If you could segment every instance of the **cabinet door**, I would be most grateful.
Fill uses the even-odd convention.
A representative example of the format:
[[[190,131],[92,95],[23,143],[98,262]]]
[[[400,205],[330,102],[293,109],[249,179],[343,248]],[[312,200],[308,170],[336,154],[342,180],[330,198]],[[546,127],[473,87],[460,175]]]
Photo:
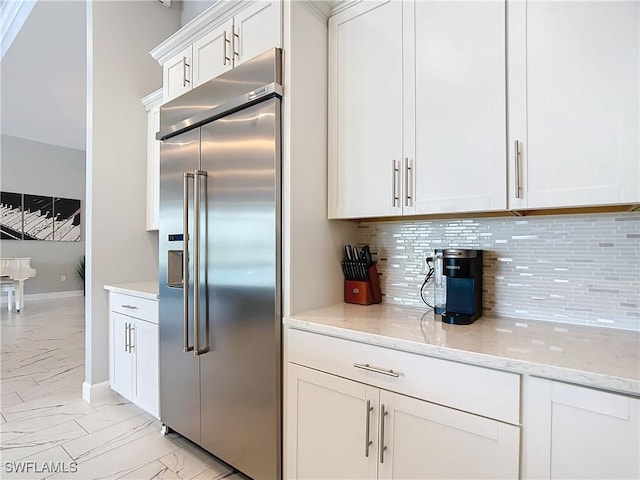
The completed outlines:
[[[639,32],[640,2],[599,1],[561,2],[542,1],[512,2],[508,10],[509,116],[510,208],[527,207],[552,207],[632,203],[640,201],[639,101],[640,45]],[[515,141],[520,147],[520,173],[515,168]],[[515,186],[518,172],[521,189],[517,192]]]
[[[132,348],[134,352],[135,374],[133,401],[142,408],[154,416],[158,417],[159,413],[158,405],[159,391],[159,385],[158,380],[159,376],[158,349],[158,325],[141,320],[135,320],[134,329],[132,336]]]
[[[407,109],[415,103],[415,123],[406,123],[406,150],[410,151],[415,146],[415,214],[503,210],[507,205],[506,167],[505,30],[505,1],[479,2],[415,1],[414,5],[415,25],[415,102],[411,98],[413,92],[406,92]]]
[[[542,478],[561,479],[565,478],[604,479],[640,478],[640,399],[536,378],[529,378],[525,408],[524,466],[523,473],[525,478]]]
[[[384,437],[384,456],[381,460],[379,478],[389,479],[468,478],[476,479],[481,478],[519,478],[519,427],[382,390],[380,394],[380,409],[388,413],[380,418],[380,438]]]
[[[355,382],[290,363],[288,367],[288,400],[286,424],[287,428],[287,450],[286,455],[288,478],[307,479],[376,479],[377,426],[377,389]],[[365,446],[367,432],[371,442],[366,457]],[[374,410],[367,410],[368,405]]]
[[[271,2],[257,1],[235,15],[233,29],[234,37],[233,41],[234,57],[234,67],[262,53],[268,49],[281,46],[281,5],[279,1]]]
[[[191,89],[192,57],[192,47],[190,46],[167,61],[163,65],[163,101],[166,102],[182,94]]]
[[[222,73],[232,68],[232,49],[233,21],[229,20],[211,31],[198,40],[193,45],[193,73],[192,78],[194,88],[200,85]]]
[[[133,370],[133,355],[128,351],[129,339],[129,327],[132,322],[131,318],[115,312],[110,312],[111,324],[111,375],[110,382],[111,388],[119,393],[127,399],[132,400]]]
[[[329,23],[329,130],[328,213],[330,218],[351,218],[385,216],[402,213],[403,111],[403,3],[396,1],[362,2],[330,18]]]

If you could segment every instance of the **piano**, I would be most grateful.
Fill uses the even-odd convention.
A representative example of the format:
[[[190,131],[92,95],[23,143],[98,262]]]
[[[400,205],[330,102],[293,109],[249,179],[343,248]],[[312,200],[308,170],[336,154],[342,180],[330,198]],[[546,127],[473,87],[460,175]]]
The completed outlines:
[[[0,258],[0,283],[2,286],[2,290],[7,290],[9,294],[8,309],[10,312],[12,309],[12,293],[15,292],[15,301],[16,309],[19,313],[23,305],[24,299],[24,281],[36,275],[36,270],[30,266],[30,257],[23,258]]]

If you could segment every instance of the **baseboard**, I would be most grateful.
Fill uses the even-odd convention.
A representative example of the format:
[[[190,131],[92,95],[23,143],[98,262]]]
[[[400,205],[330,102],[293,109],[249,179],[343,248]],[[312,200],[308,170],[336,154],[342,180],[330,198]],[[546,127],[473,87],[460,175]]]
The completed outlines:
[[[44,293],[28,294],[24,294],[24,304],[28,303],[32,301],[36,301],[53,299],[83,296],[85,291],[79,290],[73,290],[71,291],[49,292]],[[8,299],[8,295],[2,295],[2,298],[0,300],[0,304],[7,304]],[[14,295],[14,302],[15,300],[15,293]]]
[[[82,396],[85,401],[89,403],[101,401],[108,398],[113,395],[113,393],[110,387],[109,381],[105,381],[98,383],[94,384],[90,384],[85,381],[82,385]]]

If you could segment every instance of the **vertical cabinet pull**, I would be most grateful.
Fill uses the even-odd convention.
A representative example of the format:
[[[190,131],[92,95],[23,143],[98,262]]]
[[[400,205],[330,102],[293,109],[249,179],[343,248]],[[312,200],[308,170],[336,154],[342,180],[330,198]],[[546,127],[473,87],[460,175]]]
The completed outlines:
[[[399,206],[398,185],[398,180],[399,170],[397,161],[393,159],[392,164],[392,203],[393,207]]]
[[[231,45],[231,40],[227,37],[227,33],[228,32],[224,31],[223,53],[223,65],[227,65],[227,61],[231,62],[231,58],[227,55],[227,45],[232,48]]]
[[[365,435],[365,457],[369,458],[369,449],[373,442],[370,438],[370,415],[374,408],[371,405],[371,401],[367,399],[366,404],[366,412]]]
[[[404,181],[405,179],[404,185],[405,207],[408,207],[412,205],[412,192],[410,192],[410,184],[411,186],[410,178],[412,171],[411,163],[409,158],[405,158],[405,172]]]
[[[129,324],[127,323],[125,323],[124,336],[124,348],[125,352],[128,352],[128,334]]]
[[[239,46],[239,35],[235,30],[235,26],[232,27],[233,36],[233,40],[232,47],[234,59],[239,59],[239,47],[237,50],[236,46],[240,47]]]
[[[385,418],[388,414],[383,403],[382,403],[380,411],[380,432],[379,455],[379,461],[381,464],[384,463],[384,453],[387,449],[387,446],[385,444]]]
[[[521,196],[521,156],[520,143],[517,139],[514,142],[514,156],[515,170],[514,168],[515,174],[515,198],[520,200]]]
[[[129,353],[131,353],[133,348],[135,348],[135,344],[134,346],[132,342],[133,338],[133,333],[135,326],[134,328],[133,324],[129,324]]]
[[[193,173],[188,172],[184,172],[183,177],[183,255],[182,259],[183,263],[183,345],[183,351],[186,352],[193,350],[193,346],[189,345],[188,327],[189,305],[189,223],[188,219],[189,213],[189,178],[194,178]]]
[[[191,66],[187,62],[187,58],[185,55],[183,58],[183,87],[186,87],[187,83],[190,83],[190,81],[187,77],[187,68]]]

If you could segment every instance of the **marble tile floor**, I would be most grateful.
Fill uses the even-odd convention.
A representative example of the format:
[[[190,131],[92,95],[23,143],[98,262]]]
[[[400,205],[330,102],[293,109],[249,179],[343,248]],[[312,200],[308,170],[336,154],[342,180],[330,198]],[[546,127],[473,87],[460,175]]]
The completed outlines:
[[[148,479],[245,480],[247,479],[177,434],[161,435],[159,421],[115,393],[107,399],[90,405],[81,398],[81,386],[84,379],[84,297],[29,302],[20,313],[0,310],[0,479],[117,479],[140,480]]]

